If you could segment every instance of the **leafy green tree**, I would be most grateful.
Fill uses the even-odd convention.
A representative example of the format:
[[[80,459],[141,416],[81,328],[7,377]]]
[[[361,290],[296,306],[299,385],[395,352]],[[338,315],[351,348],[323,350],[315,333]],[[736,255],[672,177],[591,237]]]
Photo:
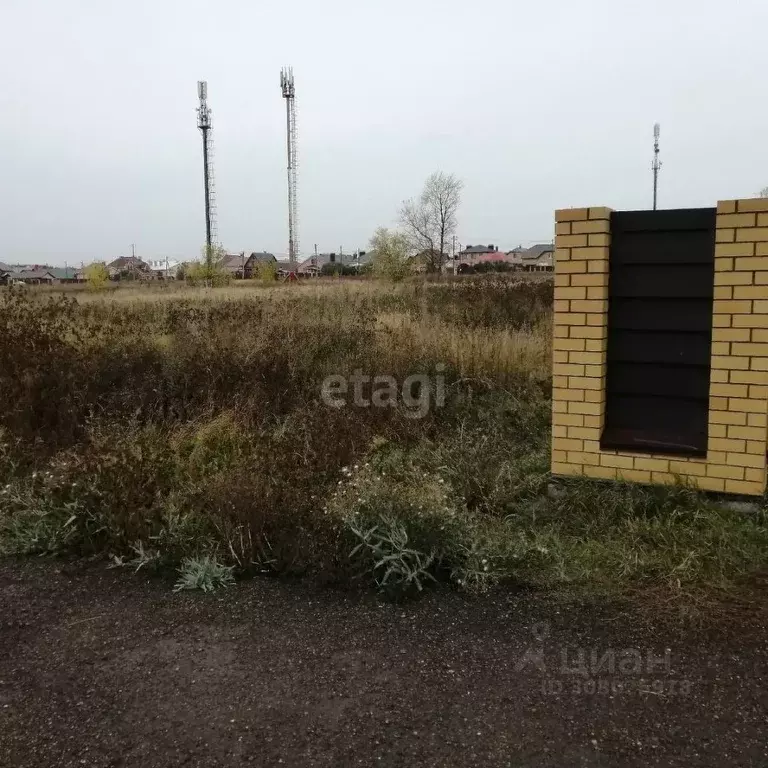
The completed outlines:
[[[213,243],[211,246],[204,246],[202,250],[203,262],[207,269],[212,272],[218,264],[222,261],[226,254],[226,252],[222,246]]]
[[[370,249],[373,254],[372,261],[374,275],[397,282],[402,280],[414,271],[409,259],[409,244],[407,236],[401,232],[391,231],[387,228],[381,227],[376,230],[370,241]]]
[[[188,266],[185,272],[185,279],[194,285],[218,286],[227,284],[232,277],[222,266],[222,261],[225,255],[225,250],[221,246],[213,245],[209,249],[206,245],[202,250],[203,261],[194,262]]]
[[[277,278],[277,265],[272,261],[257,263],[256,268],[254,271],[259,280],[266,281],[275,281]]]
[[[100,263],[94,263],[85,268],[85,275],[86,281],[90,289],[95,290],[100,290],[106,287],[109,281],[109,273],[105,265]]]
[[[195,262],[190,265],[186,271],[186,280],[194,285],[217,286],[229,284],[231,277],[227,272],[217,265],[209,265],[204,262]]]

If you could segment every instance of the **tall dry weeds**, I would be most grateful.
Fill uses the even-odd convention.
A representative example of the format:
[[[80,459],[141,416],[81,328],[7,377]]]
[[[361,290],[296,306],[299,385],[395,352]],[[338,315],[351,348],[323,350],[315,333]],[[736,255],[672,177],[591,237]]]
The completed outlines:
[[[211,567],[286,574],[313,574],[336,582],[423,585],[441,577],[479,589],[506,578],[546,587],[580,584],[602,589],[641,585],[687,588],[706,582],[729,589],[760,567],[768,551],[766,521],[715,512],[703,496],[665,491],[649,496],[632,488],[578,484],[557,501],[547,498],[552,281],[491,276],[443,281],[408,281],[396,286],[369,281],[324,281],[269,287],[240,284],[218,289],[132,288],[105,294],[4,290],[0,301],[0,552],[104,552],[136,567]],[[400,383],[412,374],[432,374],[442,364],[446,381],[447,403],[414,420],[402,408],[328,407],[321,398],[322,379],[333,374],[391,375]],[[396,576],[386,577],[385,563],[397,563]]]

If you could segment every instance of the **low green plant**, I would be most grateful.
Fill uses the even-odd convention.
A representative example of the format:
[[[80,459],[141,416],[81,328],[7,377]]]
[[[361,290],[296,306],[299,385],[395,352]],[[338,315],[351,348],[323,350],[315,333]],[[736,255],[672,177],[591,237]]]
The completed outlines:
[[[139,541],[132,546],[134,552],[134,556],[126,565],[134,567],[136,572],[144,568],[151,570],[158,570],[163,562],[163,555],[160,549],[145,548],[143,542]],[[123,564],[121,560],[118,564]]]
[[[33,554],[56,555],[71,551],[85,551],[89,544],[98,540],[105,524],[78,498],[66,499],[48,491],[44,479],[36,476],[28,480],[22,480],[8,484],[0,493],[0,554]]]
[[[435,558],[434,552],[424,553],[409,547],[408,533],[404,525],[391,519],[382,518],[378,524],[366,530],[361,530],[353,523],[349,523],[349,529],[361,542],[349,553],[352,560],[361,550],[366,549],[373,562],[371,572],[379,589],[397,595],[408,594],[413,588],[421,592],[425,581],[436,581],[430,570]]]
[[[186,558],[185,557],[179,570],[179,578],[174,588],[175,592],[187,590],[201,590],[205,592],[210,592],[216,589],[228,586],[234,583],[233,567],[223,565],[213,556],[207,555],[202,557]]]
[[[421,591],[426,583],[448,580],[465,590],[482,591],[504,579],[515,579],[521,562],[542,551],[535,542],[515,531],[507,530],[505,522],[468,509],[465,500],[439,472],[413,467],[414,454],[381,444],[362,468],[349,470],[328,505],[328,513],[340,519],[345,529],[357,543],[350,553],[358,571],[391,596],[401,596]]]

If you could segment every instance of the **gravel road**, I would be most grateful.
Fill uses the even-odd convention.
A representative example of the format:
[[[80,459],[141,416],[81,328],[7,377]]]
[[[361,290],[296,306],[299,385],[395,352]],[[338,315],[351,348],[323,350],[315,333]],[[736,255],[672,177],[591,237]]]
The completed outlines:
[[[102,565],[37,561],[0,561],[0,766],[126,766],[169,768],[177,766],[484,766],[768,766],[768,695],[765,679],[768,650],[764,608],[755,607],[697,627],[631,610],[569,602],[534,594],[502,592],[476,599],[441,590],[405,605],[387,604],[372,595],[348,594],[259,578],[214,594],[173,594],[166,583]]]

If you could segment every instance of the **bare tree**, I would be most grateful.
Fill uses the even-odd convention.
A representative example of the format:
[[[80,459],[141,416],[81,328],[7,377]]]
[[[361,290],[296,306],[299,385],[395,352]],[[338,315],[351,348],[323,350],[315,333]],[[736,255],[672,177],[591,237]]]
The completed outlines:
[[[764,198],[768,198],[768,185],[767,187],[763,187],[759,192],[757,196],[757,197]]]
[[[448,242],[457,229],[457,215],[463,183],[452,174],[434,172],[427,180],[421,195],[418,199],[411,199],[404,202],[400,211],[400,220],[411,246],[424,256],[428,271],[441,271]]]

